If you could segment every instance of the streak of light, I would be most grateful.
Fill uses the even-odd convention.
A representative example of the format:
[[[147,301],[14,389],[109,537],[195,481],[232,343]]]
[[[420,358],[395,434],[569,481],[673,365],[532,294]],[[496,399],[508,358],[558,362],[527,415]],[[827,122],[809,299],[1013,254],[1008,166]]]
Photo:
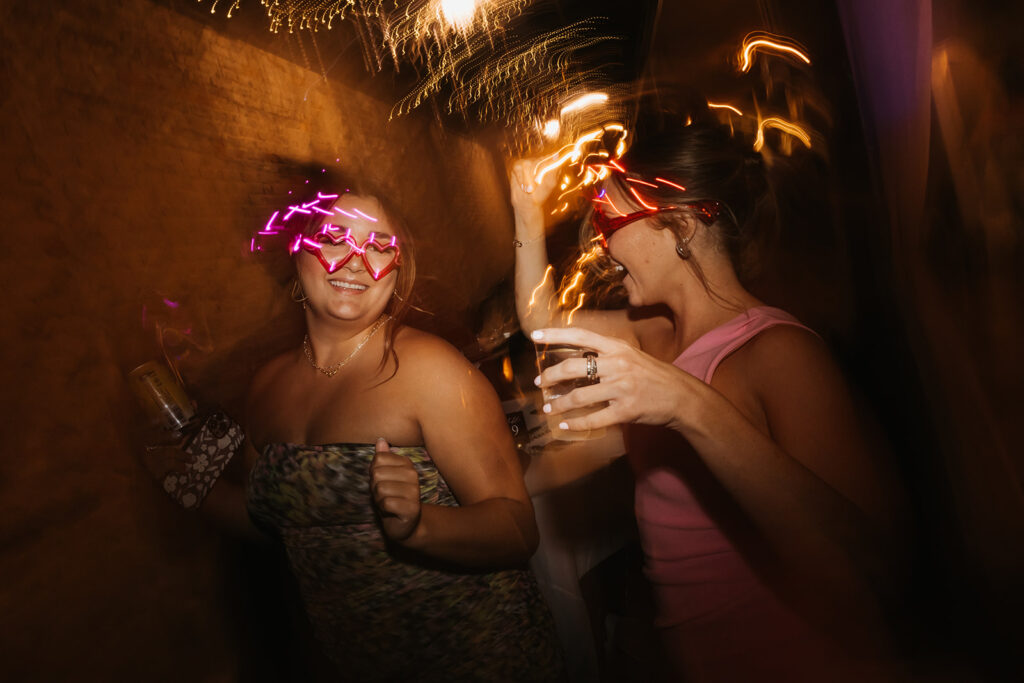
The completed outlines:
[[[763,51],[778,52],[794,56],[810,66],[812,60],[792,41],[780,36],[776,36],[769,34],[753,33],[744,38],[739,56],[740,60],[740,70],[745,73],[751,69],[754,51]]]
[[[686,191],[686,188],[683,186],[668,180],[661,177],[656,177],[655,180],[680,190],[681,191]]]
[[[544,285],[547,281],[549,276],[553,273],[553,266],[548,265],[540,282],[534,289],[531,294],[528,304],[531,308],[536,303],[535,299],[538,292]]]
[[[472,23],[477,7],[476,0],[441,0],[440,5],[441,12],[446,21],[451,25],[461,30],[467,29]]]
[[[567,319],[567,325],[571,325],[574,314],[582,307],[585,297],[585,293],[580,292],[579,296],[578,301],[575,307],[568,312]]]
[[[753,147],[755,151],[760,151],[764,146],[764,130],[767,128],[774,128],[791,135],[800,140],[807,148],[811,148],[811,140],[809,135],[801,128],[797,125],[777,117],[770,117],[762,120],[759,125],[757,135]]]
[[[583,275],[582,271],[577,271],[574,275],[570,284],[563,292],[558,302],[562,305],[566,305],[567,299],[570,292],[579,285],[579,281],[582,279]]]
[[[629,192],[633,195],[644,208],[648,210],[656,210],[658,207],[651,205],[644,201],[643,197],[637,192],[633,187],[628,188]]]
[[[599,104],[607,102],[608,96],[606,93],[599,92],[595,93],[588,93],[573,100],[560,109],[560,116],[563,117],[570,113],[577,111]]]
[[[708,101],[707,104],[709,108],[716,109],[725,109],[733,112],[740,116],[743,116],[743,112],[737,108],[731,105],[723,103],[715,103]]]

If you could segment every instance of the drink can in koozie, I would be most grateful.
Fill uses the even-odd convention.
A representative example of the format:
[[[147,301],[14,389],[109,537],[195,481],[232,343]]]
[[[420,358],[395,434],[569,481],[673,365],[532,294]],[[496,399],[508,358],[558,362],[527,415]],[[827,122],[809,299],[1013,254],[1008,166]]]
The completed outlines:
[[[133,390],[148,414],[162,426],[169,430],[181,430],[195,414],[195,410],[182,386],[165,365],[157,361],[149,361],[130,371],[128,378]]]

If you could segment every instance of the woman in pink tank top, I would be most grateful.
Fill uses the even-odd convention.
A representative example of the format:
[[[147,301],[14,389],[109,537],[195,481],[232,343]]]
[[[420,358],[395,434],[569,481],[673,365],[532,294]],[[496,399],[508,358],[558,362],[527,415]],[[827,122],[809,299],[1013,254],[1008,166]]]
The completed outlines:
[[[765,305],[744,288],[738,269],[747,243],[775,217],[762,158],[720,126],[697,123],[647,137],[639,131],[633,147],[617,164],[602,166],[608,177],[592,194],[593,213],[582,239],[600,243],[608,270],[616,273],[628,297],[630,310],[578,311],[571,328],[561,328],[544,307],[528,304],[554,294],[546,274],[543,205],[558,173],[536,178],[537,163],[523,160],[513,168],[511,191],[516,214],[516,278],[518,310],[522,326],[539,343],[566,343],[590,349],[591,358],[571,359],[545,371],[537,381],[542,387],[574,377],[595,381],[549,403],[547,413],[605,404],[587,416],[564,420],[563,428],[582,430],[623,423],[626,448],[636,479],[635,510],[645,557],[644,570],[656,596],[656,622],[675,681],[787,681],[880,678],[885,629],[875,588],[889,577],[886,535],[896,514],[891,481],[855,419],[855,410],[841,374],[819,337],[785,312]]]

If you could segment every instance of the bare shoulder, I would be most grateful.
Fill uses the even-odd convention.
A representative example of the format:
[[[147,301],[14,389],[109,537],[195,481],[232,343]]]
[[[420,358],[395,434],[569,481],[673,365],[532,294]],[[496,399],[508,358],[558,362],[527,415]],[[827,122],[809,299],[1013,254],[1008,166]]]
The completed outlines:
[[[816,377],[824,379],[838,374],[838,368],[827,346],[820,337],[806,328],[784,324],[773,326],[762,331],[736,353],[743,358],[744,371],[758,384],[771,383],[781,378],[795,379],[794,375]]]
[[[409,327],[402,327],[396,336],[394,346],[400,362],[400,372],[416,375],[426,374],[448,373],[456,369],[472,369],[473,367],[463,355],[453,346],[442,338],[424,331]]]
[[[411,328],[404,328],[395,339],[395,349],[399,359],[399,367],[396,373],[394,390],[399,392],[411,406],[423,425],[435,424],[444,419],[463,419],[489,412],[503,418],[496,392],[484,374],[464,357],[460,351],[446,341],[434,335]]]
[[[790,325],[777,325],[763,331],[741,349],[743,356],[740,370],[764,413],[771,437],[789,454],[883,525],[897,515],[899,493],[889,464],[883,462],[884,451],[880,443],[869,437],[863,410],[858,409],[844,373],[822,339],[806,329]]]
[[[413,328],[403,327],[395,338],[395,349],[399,362],[398,370],[395,374],[395,387],[411,400],[423,399],[427,402],[445,403],[453,400],[465,401],[467,392],[478,393],[483,385],[491,386],[483,374],[467,360],[461,352],[448,342],[438,336]]]
[[[782,442],[801,434],[823,430],[852,435],[857,427],[848,421],[853,414],[852,399],[847,381],[824,341],[808,329],[790,325],[777,325],[761,332],[737,352],[738,362],[734,367],[741,375],[749,393],[760,405],[772,433]],[[793,446],[794,453],[800,449]]]

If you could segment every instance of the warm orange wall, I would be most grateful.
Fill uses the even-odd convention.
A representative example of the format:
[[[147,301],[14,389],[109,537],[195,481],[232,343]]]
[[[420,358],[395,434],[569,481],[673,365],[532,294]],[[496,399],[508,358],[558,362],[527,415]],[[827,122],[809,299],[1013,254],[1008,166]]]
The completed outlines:
[[[181,302],[180,319],[198,326],[205,317],[212,349],[182,363],[195,394],[234,406],[256,364],[283,344],[297,343],[296,310],[281,287],[285,274],[248,254],[248,235],[267,215],[286,184],[273,157],[343,160],[346,168],[388,179],[414,223],[424,260],[456,267],[420,266],[443,329],[509,272],[512,231],[502,181],[484,148],[436,133],[425,118],[387,123],[388,105],[213,30],[146,0],[95,3],[71,0],[54,9],[49,3],[3,3],[0,15],[2,149],[0,263],[5,302],[0,311],[3,339],[0,577],[0,677],[10,680],[235,680],[247,654],[238,612],[227,604],[244,570],[216,534],[169,503],[139,467],[124,436],[133,412],[122,373],[156,353],[140,322],[141,308],[166,296]],[[441,249],[442,235],[468,234],[475,242]]]

